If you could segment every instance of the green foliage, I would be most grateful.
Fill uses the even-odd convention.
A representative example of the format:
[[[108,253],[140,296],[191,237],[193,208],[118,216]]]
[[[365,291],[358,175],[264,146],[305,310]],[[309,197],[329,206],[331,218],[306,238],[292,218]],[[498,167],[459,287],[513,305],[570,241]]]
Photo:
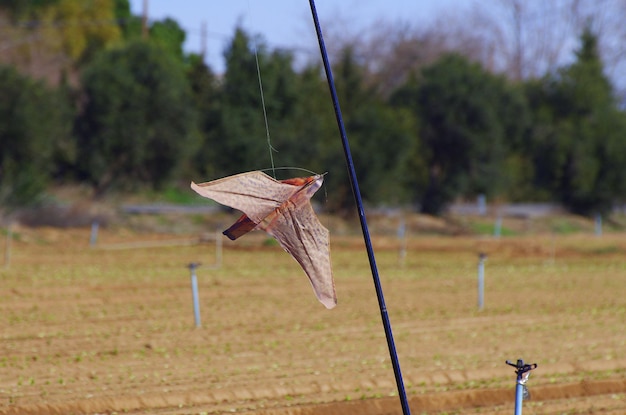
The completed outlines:
[[[581,37],[581,47],[577,54],[577,61],[538,82],[528,83],[528,94],[534,113],[531,153],[534,160],[536,174],[535,179],[536,185],[555,195],[568,208],[576,213],[589,214],[609,211],[614,203],[624,196],[626,173],[622,167],[626,161],[626,120],[624,112],[619,110],[613,97],[610,83],[604,75],[595,36],[587,29]]]
[[[9,208],[35,202],[48,183],[55,166],[53,162],[61,143],[67,143],[71,128],[71,120],[68,116],[69,112],[67,102],[62,95],[45,87],[42,83],[34,81],[19,74],[12,68],[0,67],[0,142],[0,203]]]
[[[420,122],[418,132],[427,174],[425,189],[423,179],[416,177],[414,181],[422,211],[426,213],[439,214],[457,196],[483,194],[490,196],[499,195],[515,179],[504,172],[510,149],[520,142],[525,128],[527,110],[524,99],[501,78],[488,73],[477,64],[471,63],[459,55],[448,55],[423,70],[420,79],[413,77],[391,97],[391,101],[396,105],[409,109]]]
[[[193,98],[193,103],[198,113],[198,122],[200,138],[200,143],[196,151],[192,156],[189,167],[190,175],[197,177],[215,177],[216,173],[214,165],[215,156],[216,157],[212,143],[217,139],[217,130],[219,119],[219,99],[218,95],[219,91],[217,81],[211,70],[198,55],[191,55],[189,59],[187,74],[187,78],[190,85]]]
[[[186,187],[183,189],[177,186],[167,186],[154,193],[154,199],[157,201],[162,201],[168,203],[187,205],[193,204],[198,202],[198,198],[196,194],[190,193]]]
[[[565,218],[559,218],[551,224],[552,232],[559,234],[569,234],[576,233],[581,231],[581,226],[579,223],[573,222]]]
[[[142,42],[133,42],[125,47],[107,52],[99,56],[83,73],[82,83],[86,99],[85,107],[78,121],[78,131],[80,162],[78,166],[83,177],[93,183],[99,193],[114,185],[131,188],[142,182],[157,188],[166,183],[181,166],[183,161],[195,151],[197,135],[196,123],[197,119],[190,89],[181,65],[155,45]]]
[[[182,61],[183,59],[183,46],[186,36],[185,32],[180,27],[176,21],[167,17],[166,20],[154,22],[150,28],[149,35],[151,41],[158,45],[170,55],[177,58]]]
[[[277,125],[281,128],[271,136],[272,145],[275,150],[273,154],[276,165],[303,167],[322,173],[327,171],[332,172],[326,179],[328,184],[338,177],[337,170],[332,162],[333,156],[341,153],[339,140],[334,139],[338,136],[337,128],[332,109],[328,104],[328,96],[327,87],[319,76],[320,72],[320,67],[308,67],[299,74],[294,73],[288,76],[293,85],[289,89],[288,93],[291,97],[291,105],[288,118],[279,120],[272,116],[270,127]],[[284,79],[283,83],[288,79],[285,73]]]
[[[262,108],[254,52],[251,40],[244,31],[238,28],[231,43],[224,53],[227,68],[223,78],[219,97],[220,101],[220,108],[216,139],[211,145],[214,157],[212,161],[219,175],[225,175],[237,172],[243,167],[248,170],[262,169],[270,166]],[[265,70],[266,66],[264,46],[257,39],[257,45],[260,69],[266,84],[270,84],[269,78],[276,75]],[[272,106],[272,91],[265,87],[268,108]]]
[[[269,49],[263,41],[238,28],[225,51],[226,72],[218,77],[199,55],[186,55],[182,48],[186,33],[171,19],[151,23],[148,39],[143,39],[140,18],[131,14],[128,0],[33,0],[0,4],[15,19],[32,18],[46,23],[35,29],[15,26],[12,30],[39,30],[46,35],[41,47],[64,62],[60,85],[56,91],[2,68],[0,114],[1,183],[0,201],[20,204],[41,193],[50,179],[88,181],[99,195],[111,188],[172,189],[173,179],[206,180],[245,171],[285,166],[327,172],[325,208],[337,212],[352,209],[353,197],[345,167],[345,158],[324,75],[317,64],[296,69],[290,52]],[[618,106],[600,60],[595,36],[588,30],[583,33],[575,62],[540,79],[514,84],[455,54],[447,55],[413,73],[388,99],[380,95],[366,64],[350,46],[342,50],[332,68],[363,200],[373,205],[417,204],[425,213],[440,214],[453,200],[482,194],[505,201],[558,201],[577,213],[606,212],[626,194],[626,113]],[[61,21],[118,20],[106,28],[55,24]],[[294,174],[275,171],[278,179]],[[81,84],[70,83],[78,71]],[[74,136],[68,132],[73,119]],[[80,110],[76,115],[70,101]]]
[[[58,103],[55,111],[58,111],[63,124],[68,130],[67,132],[58,136],[53,142],[54,147],[53,154],[53,164],[52,177],[59,182],[68,181],[74,179],[75,168],[75,164],[77,160],[77,146],[76,139],[71,130],[71,128],[76,118],[77,112],[75,103],[77,91],[64,80],[55,91],[56,99]]]
[[[479,220],[468,223],[470,228],[474,234],[494,236],[496,232],[496,224],[492,221],[483,221]],[[516,235],[515,231],[505,226],[501,226],[500,231],[500,236],[506,237]]]
[[[138,16],[132,15],[129,0],[114,0],[114,14],[117,21],[123,37],[126,41],[135,40],[141,36],[142,26],[142,19]]]

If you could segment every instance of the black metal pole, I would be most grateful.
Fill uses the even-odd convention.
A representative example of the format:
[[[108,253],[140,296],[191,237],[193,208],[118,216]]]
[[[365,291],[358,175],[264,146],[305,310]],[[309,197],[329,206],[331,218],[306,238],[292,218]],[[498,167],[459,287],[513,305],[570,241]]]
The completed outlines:
[[[329,61],[314,0],[309,0],[312,15],[316,31],[326,75],[335,112],[337,123],[339,128],[353,193],[357,207],[358,213],[369,261],[383,324],[402,408],[404,415],[410,415],[410,411],[404,385],[391,327],[385,302],[368,228],[358,183],[340,107]]]

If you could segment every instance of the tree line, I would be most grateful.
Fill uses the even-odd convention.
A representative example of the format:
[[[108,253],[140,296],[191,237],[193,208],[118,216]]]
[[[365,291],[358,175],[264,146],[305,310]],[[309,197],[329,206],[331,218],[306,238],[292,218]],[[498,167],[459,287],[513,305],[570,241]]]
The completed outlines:
[[[12,56],[0,68],[0,203],[6,208],[35,202],[51,184],[88,183],[97,198],[113,190],[162,189],[251,170],[270,168],[272,158],[277,166],[290,166],[328,173],[326,208],[336,212],[347,208],[353,203],[327,83],[318,62],[296,67],[292,52],[269,48],[262,39],[237,28],[224,52],[225,72],[217,76],[199,55],[183,53],[184,31],[171,19],[151,23],[147,35],[142,35],[141,18],[131,15],[128,0],[36,0],[5,2],[0,15],[14,40],[46,32],[45,44],[12,46]],[[376,77],[353,43],[344,45],[333,55],[334,76],[364,200],[373,205],[411,206],[424,213],[441,214],[452,201],[482,194],[495,201],[556,201],[575,213],[587,214],[604,213],[625,200],[626,182],[626,115],[605,72],[592,24],[581,32],[574,60],[541,76],[522,79],[493,72],[462,53],[449,51],[393,80]],[[28,71],[37,62],[56,62],[58,82],[41,80]],[[111,25],[61,25],[71,18],[110,20]]]

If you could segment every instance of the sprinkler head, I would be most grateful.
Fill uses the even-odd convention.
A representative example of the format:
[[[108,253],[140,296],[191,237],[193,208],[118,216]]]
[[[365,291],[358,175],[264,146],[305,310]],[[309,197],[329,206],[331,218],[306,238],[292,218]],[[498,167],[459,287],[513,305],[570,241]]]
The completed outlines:
[[[198,267],[202,265],[201,264],[200,262],[192,262],[188,264],[187,267],[188,268],[193,271],[194,270]]]

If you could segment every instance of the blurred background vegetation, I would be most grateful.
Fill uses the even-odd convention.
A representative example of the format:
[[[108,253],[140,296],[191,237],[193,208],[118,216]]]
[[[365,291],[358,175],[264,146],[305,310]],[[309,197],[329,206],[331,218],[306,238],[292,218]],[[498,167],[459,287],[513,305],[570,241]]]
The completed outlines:
[[[178,187],[188,189],[189,180],[204,181],[235,173],[271,167],[257,73],[258,60],[276,165],[301,167],[328,173],[327,211],[340,212],[353,204],[326,79],[318,60],[296,65],[293,51],[269,48],[261,37],[237,28],[224,52],[225,73],[215,74],[200,55],[184,53],[185,32],[173,19],[147,22],[131,14],[128,0],[1,0],[0,9],[0,207],[5,211],[36,203],[51,186],[86,185],[94,199],[114,192],[165,191]],[[554,21],[522,14],[520,0],[500,1],[499,8],[509,12],[513,36],[508,54],[495,55],[496,43],[505,41],[486,12],[475,11],[472,29],[450,22],[423,28],[381,22],[366,35],[342,36],[338,27],[328,29],[335,79],[364,199],[376,206],[407,206],[424,213],[439,215],[454,201],[484,195],[490,200],[513,202],[554,202],[577,214],[605,213],[626,201],[626,93],[616,85],[626,74],[607,70],[607,55],[612,68],[624,68],[625,49],[609,50],[605,24],[584,1],[572,1],[567,16],[549,16],[576,22],[577,42],[567,63],[556,60],[550,48],[563,48],[553,37],[541,37],[541,30],[559,31]],[[619,5],[612,12],[617,22],[626,20],[626,6]]]

